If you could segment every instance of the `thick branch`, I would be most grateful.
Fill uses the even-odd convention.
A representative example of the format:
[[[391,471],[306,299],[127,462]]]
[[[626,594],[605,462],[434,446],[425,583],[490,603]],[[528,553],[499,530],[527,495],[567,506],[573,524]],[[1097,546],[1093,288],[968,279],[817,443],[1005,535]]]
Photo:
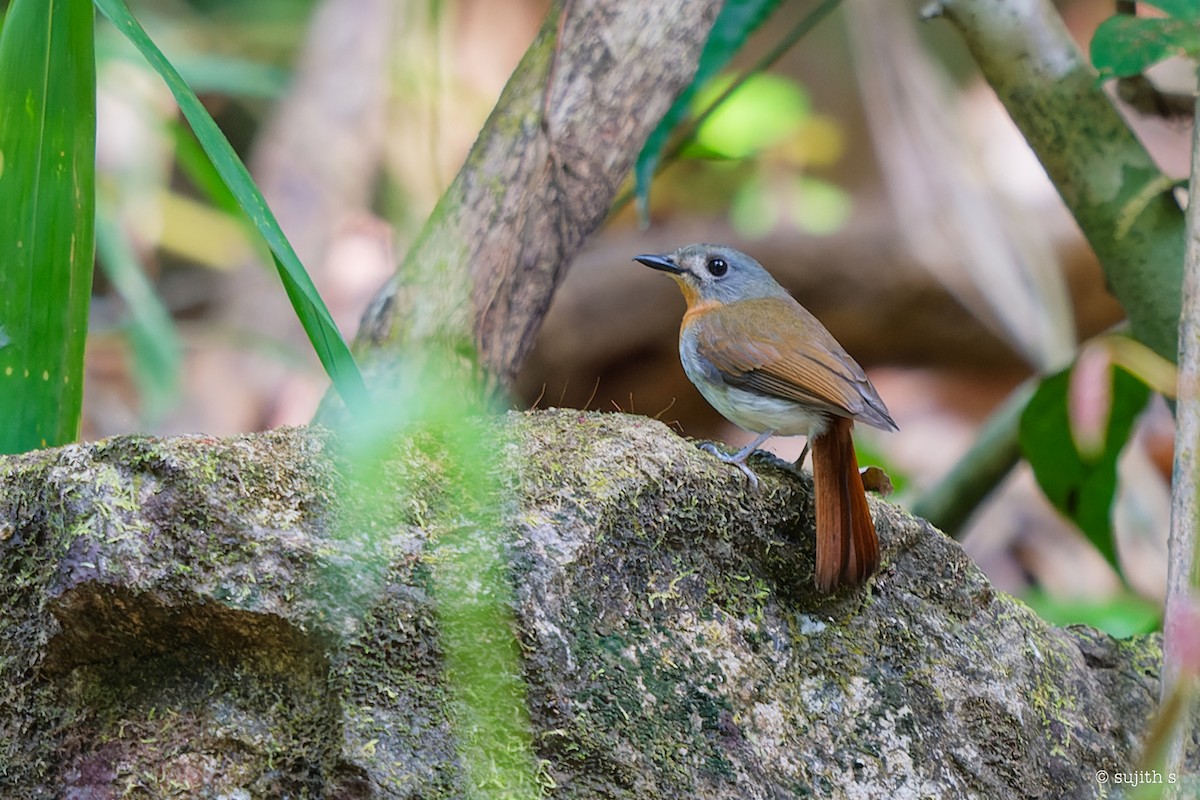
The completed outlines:
[[[1194,121],[1185,272],[1182,287],[1182,312],[1179,323],[1179,366],[1170,540],[1162,688],[1159,700],[1165,709],[1177,698],[1186,707],[1195,703],[1194,694],[1196,636],[1195,623],[1197,599],[1200,594],[1200,560],[1197,556],[1197,526],[1200,519],[1200,380],[1200,101],[1196,101]],[[1166,761],[1167,770],[1182,771],[1189,742],[1193,740],[1194,721],[1183,714],[1174,724]],[[1169,798],[1183,797],[1177,790],[1169,790],[1165,796]]]
[[[508,386],[530,347],[555,288],[585,237],[600,224],[648,133],[692,75],[700,51],[720,5],[718,0],[640,4],[614,0],[574,0],[566,3],[562,20],[552,15],[514,73],[466,161],[399,270],[366,313],[357,344],[359,352],[378,365],[435,347],[464,355],[476,350],[481,362],[500,383]]]
[[[1159,171],[1099,86],[1095,70],[1083,59],[1049,0],[936,0],[925,12],[927,16],[944,15],[957,26],[983,73],[1030,144],[1103,265],[1110,287],[1128,313],[1134,335],[1167,359],[1175,360],[1184,244],[1184,221],[1172,192],[1172,182]]]

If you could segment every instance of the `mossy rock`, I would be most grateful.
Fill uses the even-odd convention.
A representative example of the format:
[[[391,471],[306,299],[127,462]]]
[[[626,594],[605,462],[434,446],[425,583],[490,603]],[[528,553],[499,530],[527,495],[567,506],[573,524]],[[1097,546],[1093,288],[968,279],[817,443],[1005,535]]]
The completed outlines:
[[[1157,636],[1118,641],[1087,628],[1056,629],[992,587],[953,541],[894,506],[872,500],[883,545],[883,568],[864,588],[821,597],[812,588],[811,486],[807,477],[771,460],[756,461],[760,489],[654,420],[629,415],[547,410],[403,438],[368,471],[328,432],[295,428],[229,439],[125,437],[0,459],[0,683],[6,694],[0,724],[0,792],[5,797],[439,798],[505,795],[475,787],[500,749],[529,769],[525,792],[563,798],[1006,797],[1095,797],[1097,770],[1133,769],[1156,703],[1160,654]],[[523,734],[505,743],[482,740],[470,714],[482,707],[511,711]],[[459,612],[493,614],[482,628],[459,625]],[[503,681],[506,662],[518,665],[514,681]],[[455,576],[455,563],[478,567]]]

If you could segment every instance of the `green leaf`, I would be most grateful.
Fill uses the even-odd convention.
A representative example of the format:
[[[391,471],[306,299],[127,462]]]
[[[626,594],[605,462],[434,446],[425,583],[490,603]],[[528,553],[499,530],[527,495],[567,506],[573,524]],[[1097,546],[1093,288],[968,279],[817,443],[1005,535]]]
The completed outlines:
[[[82,400],[83,359],[94,262],[95,112],[94,12],[89,0],[13,0],[0,33],[0,330],[8,341],[0,350],[0,452],[10,453],[71,442],[79,435]]]
[[[466,788],[455,797],[530,800],[548,797],[532,739],[511,575],[512,526],[504,524],[513,476],[506,473],[510,431],[479,375],[463,375],[450,359],[403,358],[394,365],[401,376],[371,412],[354,420],[343,433],[340,448],[346,514],[340,514],[313,600],[332,620],[345,619],[348,626],[370,613],[395,563],[396,548],[391,530],[376,521],[418,518],[429,533],[427,562],[419,565],[421,582],[435,606],[443,684],[454,713],[451,721]],[[436,477],[420,465],[437,463]]]
[[[1200,4],[1195,0],[1142,0],[1148,5],[1156,7],[1171,16],[1182,19],[1200,19]]]
[[[189,180],[199,193],[215,207],[244,223],[249,241],[258,241],[254,227],[243,213],[237,199],[225,183],[190,128],[175,118],[166,124],[175,146],[175,163],[180,172]],[[267,258],[265,246],[261,257]]]
[[[696,92],[712,77],[720,72],[749,36],[779,5],[780,0],[727,0],[717,18],[699,59],[697,69],[692,82],[679,96],[650,135],[638,157],[634,171],[639,210],[643,218],[647,215],[649,186],[658,166],[663,148],[675,127],[686,115]]]
[[[1028,460],[1043,491],[1055,507],[1078,525],[1092,543],[1120,573],[1120,569],[1112,532],[1110,513],[1116,486],[1116,462],[1137,417],[1149,399],[1150,390],[1122,369],[1112,369],[1112,403],[1103,451],[1094,458],[1084,458],[1077,449],[1071,433],[1068,404],[1069,370],[1064,370],[1043,380],[1026,407],[1020,422],[1019,440],[1022,451]]]
[[[330,313],[245,167],[222,132],[178,72],[155,45],[121,0],[95,0],[96,6],[137,48],[167,84],[217,172],[269,246],[286,292],[323,366],[346,405],[353,410],[362,410],[367,397],[365,384],[348,346],[338,330]]]
[[[1118,14],[1103,21],[1098,27],[1091,42],[1090,51],[1093,64],[1104,77],[1128,77],[1140,74],[1155,63],[1176,55],[1195,57],[1200,54],[1200,22],[1194,19],[1174,18],[1144,18]]]

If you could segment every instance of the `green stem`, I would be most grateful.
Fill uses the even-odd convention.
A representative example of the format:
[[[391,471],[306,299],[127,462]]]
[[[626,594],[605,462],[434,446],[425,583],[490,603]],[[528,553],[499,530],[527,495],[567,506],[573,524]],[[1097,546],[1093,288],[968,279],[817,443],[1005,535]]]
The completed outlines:
[[[912,506],[913,513],[928,520],[938,528],[955,537],[981,501],[985,499],[1016,464],[1020,457],[1018,434],[1021,415],[1037,384],[1037,378],[1032,378],[1019,385],[986,422],[972,447],[937,485],[918,499]]]

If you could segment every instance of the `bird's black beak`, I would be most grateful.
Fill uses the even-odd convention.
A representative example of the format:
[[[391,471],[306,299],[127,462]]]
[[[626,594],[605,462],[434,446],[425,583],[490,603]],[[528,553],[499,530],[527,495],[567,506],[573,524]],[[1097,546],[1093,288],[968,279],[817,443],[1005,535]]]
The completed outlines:
[[[634,257],[634,260],[652,268],[675,274],[681,274],[686,271],[677,265],[672,255],[640,255]]]

